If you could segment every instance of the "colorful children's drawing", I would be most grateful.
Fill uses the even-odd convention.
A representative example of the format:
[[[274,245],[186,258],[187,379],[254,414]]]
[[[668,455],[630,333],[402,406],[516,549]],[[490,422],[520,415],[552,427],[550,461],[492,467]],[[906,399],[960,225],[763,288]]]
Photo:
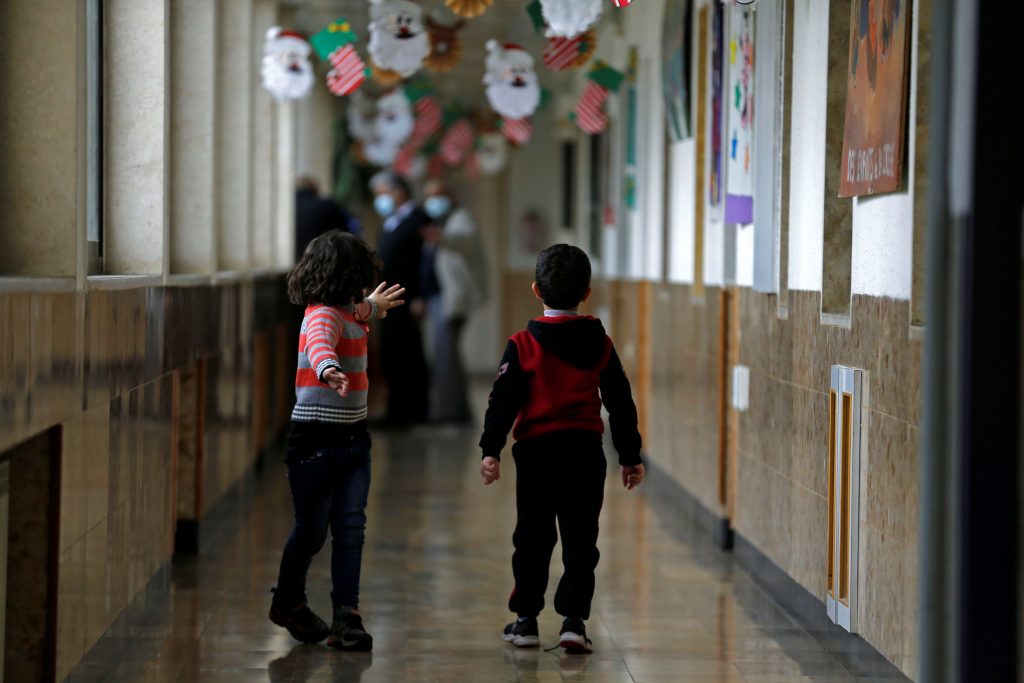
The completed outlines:
[[[730,5],[730,36],[727,56],[729,61],[729,90],[727,94],[727,158],[725,223],[748,225],[753,222],[753,165],[754,49],[754,13],[750,8]]]

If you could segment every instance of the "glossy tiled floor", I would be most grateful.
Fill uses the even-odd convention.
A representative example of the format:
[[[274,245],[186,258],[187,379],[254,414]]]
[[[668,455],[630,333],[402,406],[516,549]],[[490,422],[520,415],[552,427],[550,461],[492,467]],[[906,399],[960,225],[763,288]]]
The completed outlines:
[[[299,646],[265,618],[282,544],[288,533],[291,512],[283,465],[272,458],[230,509],[221,508],[204,530],[204,551],[198,560],[177,562],[158,576],[72,674],[74,681],[488,681],[587,681],[597,683],[760,683],[895,680],[896,672],[860,643],[834,640],[837,634],[804,629],[724,554],[676,522],[666,526],[642,491],[627,493],[610,482],[602,522],[602,554],[594,613],[589,626],[597,651],[590,657],[506,647],[498,635],[509,616],[504,605],[509,590],[514,474],[510,458],[502,481],[485,489],[477,472],[476,432],[428,431],[376,435],[362,603],[376,646],[372,655],[339,653],[322,646]],[[309,587],[312,606],[329,618],[328,558],[324,552],[314,564]],[[542,646],[556,645],[559,618],[548,609],[541,617]]]

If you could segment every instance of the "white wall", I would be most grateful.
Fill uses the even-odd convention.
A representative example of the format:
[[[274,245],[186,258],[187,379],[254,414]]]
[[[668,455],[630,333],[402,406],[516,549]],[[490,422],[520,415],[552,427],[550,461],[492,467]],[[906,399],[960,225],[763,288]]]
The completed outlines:
[[[669,147],[670,185],[666,190],[669,194],[669,281],[676,283],[690,283],[694,282],[695,260],[695,195],[694,190],[695,176],[695,142],[693,138],[674,143]]]
[[[794,10],[792,89],[790,207],[788,281],[789,290],[822,291],[822,260],[824,229],[824,186],[825,182],[824,155],[827,91],[828,3],[817,0],[796,0]]]
[[[913,23],[911,29],[911,53],[907,135],[905,142],[908,162],[904,169],[907,191],[892,193],[875,197],[864,197],[854,200],[853,217],[853,241],[851,293],[910,300],[912,290],[914,186],[916,173],[925,169],[915,169],[912,163],[916,156],[916,117],[913,113],[917,109],[918,33]],[[912,22],[917,15],[916,1],[910,17]]]

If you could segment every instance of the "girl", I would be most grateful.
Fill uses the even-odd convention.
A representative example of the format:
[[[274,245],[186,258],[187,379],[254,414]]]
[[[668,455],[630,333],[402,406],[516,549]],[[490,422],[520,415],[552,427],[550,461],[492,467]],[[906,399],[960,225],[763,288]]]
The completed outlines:
[[[295,527],[286,543],[270,612],[270,621],[287,629],[299,642],[314,643],[327,639],[327,645],[345,650],[371,651],[373,638],[364,629],[358,607],[360,570],[370,475],[370,439],[367,429],[367,321],[387,316],[387,311],[404,303],[400,298],[405,290],[397,284],[387,288],[384,282],[364,298],[365,291],[379,278],[380,268],[372,250],[358,238],[336,229],[314,239],[288,277],[288,294],[293,303],[306,306],[299,337],[296,401],[285,453],[295,511]],[[332,536],[333,623],[330,628],[306,605],[305,580],[312,558],[324,545],[329,526]]]

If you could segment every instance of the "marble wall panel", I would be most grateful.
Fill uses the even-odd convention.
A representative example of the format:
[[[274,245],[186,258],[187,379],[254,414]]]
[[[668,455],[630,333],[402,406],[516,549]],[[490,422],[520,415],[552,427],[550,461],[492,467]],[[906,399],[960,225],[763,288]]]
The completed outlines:
[[[250,422],[253,373],[252,340],[257,332],[273,340],[274,370],[261,376],[274,385],[264,395],[273,396],[277,426],[287,419],[293,393],[294,342],[282,278],[275,276],[211,284],[70,291],[0,291],[0,454],[54,426],[60,425],[61,463],[58,551],[57,677],[62,680],[171,555],[175,522],[174,371],[199,358],[214,359],[214,437],[206,442],[217,468],[216,485],[206,492],[206,509],[254,463]]]
[[[917,446],[919,441],[921,343],[911,339],[909,302],[854,295],[849,326],[821,324],[821,294],[797,291],[787,293],[787,317],[779,318],[777,296],[739,290],[740,362],[751,367],[749,410],[739,416],[739,451],[733,527],[810,591],[822,597],[827,555],[827,461],[828,393],[831,365],[839,364],[863,368],[868,372],[867,437],[862,455],[860,617],[861,634],[908,674],[915,673],[916,633]],[[696,299],[690,286],[671,287],[672,334],[664,335],[661,323],[652,321],[652,357],[669,368],[669,394],[657,379],[652,384],[652,398],[672,405],[671,411],[654,407],[650,456],[709,509],[718,513],[717,439],[718,290],[712,288]]]

